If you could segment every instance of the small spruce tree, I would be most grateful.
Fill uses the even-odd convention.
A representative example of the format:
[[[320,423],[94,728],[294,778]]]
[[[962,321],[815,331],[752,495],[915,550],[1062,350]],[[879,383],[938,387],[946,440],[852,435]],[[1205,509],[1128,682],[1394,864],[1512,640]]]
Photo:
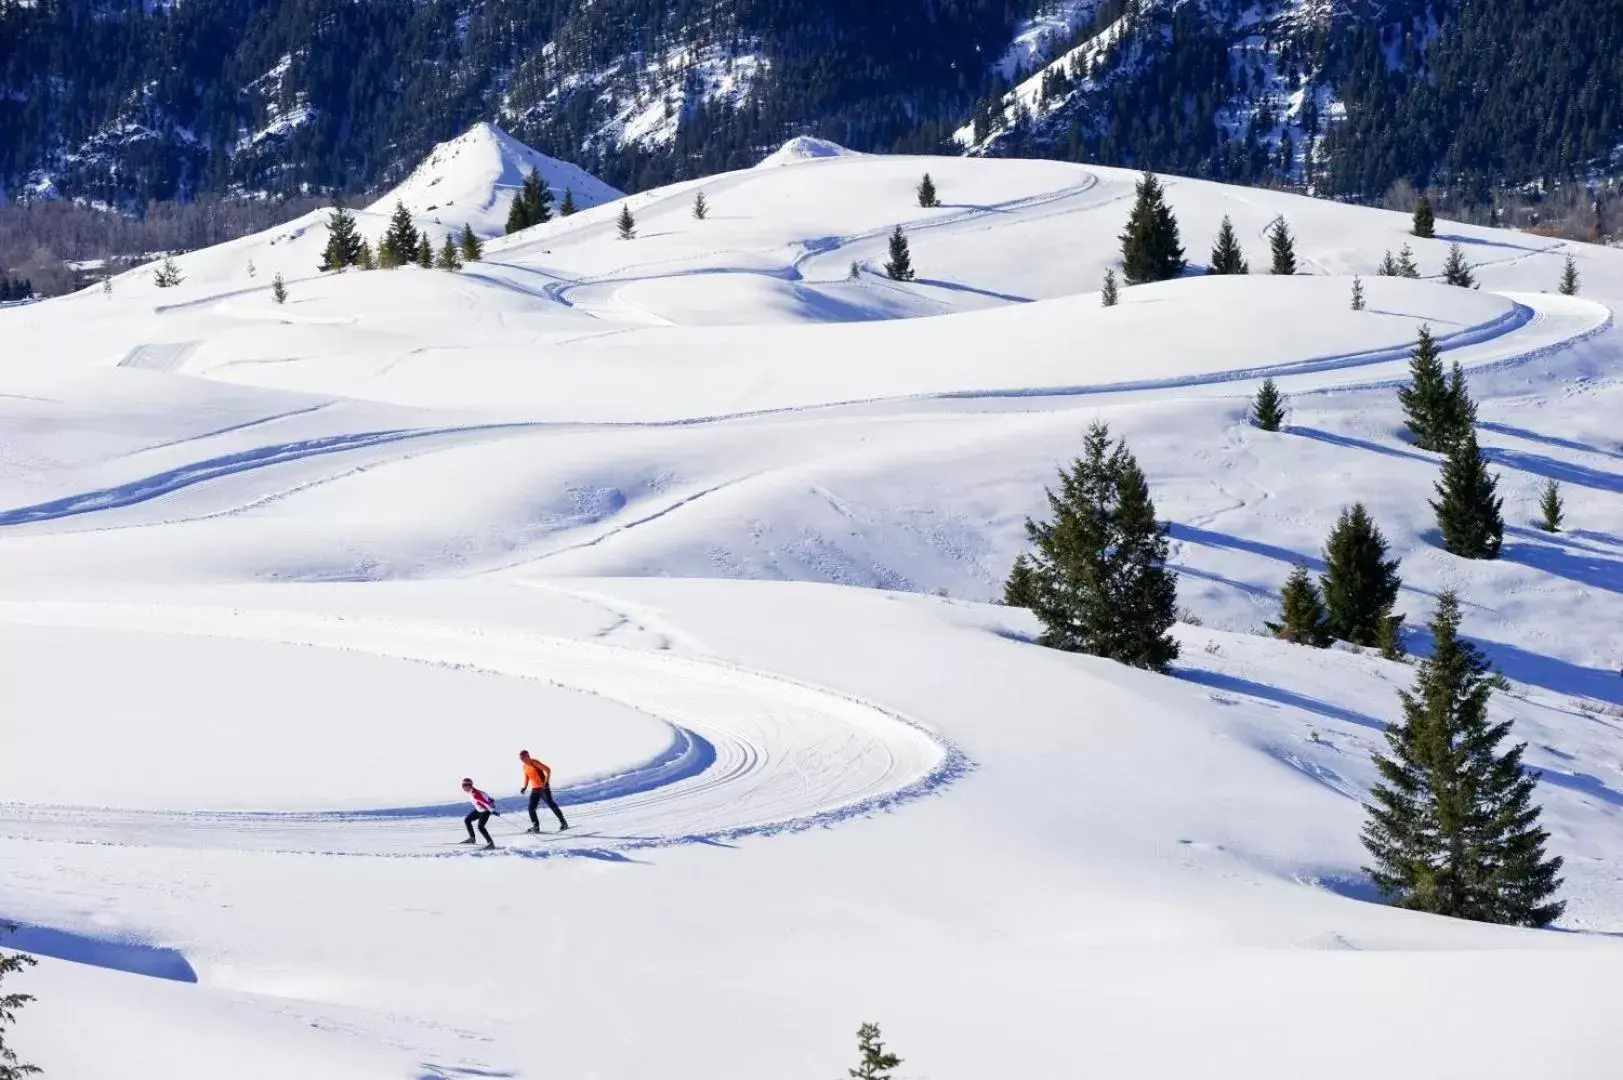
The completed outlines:
[[[1462,247],[1458,243],[1451,245],[1443,270],[1443,279],[1446,284],[1463,288],[1474,288],[1477,284],[1470,265],[1466,260]]]
[[[692,207],[692,215],[694,219],[702,221],[707,218],[709,209],[707,200],[704,192],[702,189],[696,192]]]
[[[1305,566],[1299,565],[1294,568],[1283,589],[1281,617],[1278,623],[1269,622],[1265,624],[1274,636],[1289,642],[1321,648],[1328,647],[1334,639],[1329,629],[1327,617],[1319,590]]]
[[[623,205],[617,220],[618,239],[627,240],[633,239],[636,234],[636,221],[628,203]]]
[[[559,212],[560,216],[565,217],[571,216],[578,211],[573,195],[572,188],[567,188],[564,197],[559,207]]]
[[[360,256],[356,265],[360,270],[368,271],[377,269],[379,260],[375,254],[371,244],[363,238]]]
[[[1254,425],[1264,431],[1275,432],[1280,430],[1286,415],[1285,398],[1272,378],[1267,378],[1262,383],[1253,399],[1250,411],[1250,419]]]
[[[525,180],[523,191],[531,224],[545,224],[553,218],[552,207],[553,197],[549,188],[537,170],[532,168]]]
[[[937,190],[930,175],[926,171],[917,189],[918,204],[924,208],[935,208],[940,206]]]
[[[483,251],[481,239],[474,233],[469,224],[465,223],[459,238],[459,253],[464,264],[481,261]]]
[[[101,290],[104,296],[111,298],[113,291],[112,276],[109,274],[103,277],[101,284]]]
[[[1428,197],[1424,194],[1420,194],[1413,214],[1412,233],[1415,237],[1429,239],[1435,237],[1435,218]]]
[[[1470,559],[1497,559],[1503,540],[1502,500],[1496,493],[1498,477],[1489,473],[1474,433],[1470,431],[1451,447],[1436,488],[1440,499],[1429,502],[1435,512],[1445,549],[1454,555]]]
[[[1365,290],[1360,277],[1355,276],[1352,283],[1351,306],[1352,311],[1366,311],[1366,301]]]
[[[865,1022],[859,1027],[858,1036],[860,1061],[858,1067],[848,1071],[851,1080],[891,1080],[894,1072],[902,1063],[902,1059],[885,1049],[879,1025]]]
[[[16,1023],[16,1012],[34,1000],[32,995],[20,993],[0,993],[0,1080],[21,1080],[25,1077],[41,1074],[39,1067],[20,1062],[14,1049],[7,1044],[5,1038],[5,1030]],[[0,953],[0,982],[36,964],[34,957],[19,953]],[[7,933],[16,929],[10,924],[0,923],[0,933]]]
[[[363,244],[353,213],[348,210],[341,200],[335,199],[327,220],[328,237],[319,269],[323,272],[340,271],[350,266],[359,265]]]
[[[248,275],[251,279],[257,276],[257,267],[251,257],[248,261],[246,269]]]
[[[1404,244],[1399,253],[1397,261],[1397,276],[1412,279],[1417,279],[1421,276],[1413,252],[1408,244]]]
[[[1540,497],[1540,509],[1541,515],[1540,526],[1545,532],[1554,533],[1561,531],[1564,514],[1564,504],[1559,484],[1551,478],[1543,486]]]
[[[1119,301],[1119,285],[1116,273],[1113,268],[1107,268],[1101,293],[1101,302],[1104,307],[1116,306]]]
[[[1473,431],[1477,417],[1477,406],[1470,394],[1468,385],[1462,366],[1456,360],[1452,366],[1438,434],[1440,445],[1444,450],[1450,448]]]
[[[166,255],[162,264],[154,273],[154,284],[160,288],[169,288],[177,286],[184,281],[184,277],[171,256]]]
[[[388,228],[380,245],[380,251],[387,252],[386,263],[390,268],[407,265],[418,260],[421,240],[409,210],[398,198]]]
[[[1025,554],[1017,556],[1004,587],[1003,602],[1006,606],[1033,609],[1036,602],[1034,569],[1031,562]]]
[[[1225,215],[1221,222],[1220,229],[1211,254],[1210,273],[1220,275],[1241,275],[1249,273],[1249,268],[1229,217]]]
[[[462,263],[456,242],[451,234],[447,233],[435,261],[436,267],[443,270],[454,271],[461,269]]]
[[[1580,276],[1576,266],[1575,258],[1572,254],[1568,253],[1565,258],[1563,270],[1559,285],[1560,294],[1566,296],[1574,296],[1578,294],[1580,286]]]
[[[1398,390],[1398,396],[1417,446],[1427,451],[1440,452],[1447,448],[1452,416],[1451,396],[1441,360],[1441,352],[1428,325],[1422,325],[1415,348],[1411,352],[1411,382]]]
[[[509,206],[509,210],[504,229],[506,234],[510,235],[530,226],[528,207],[522,189],[513,196]]]
[[[1401,661],[1407,654],[1402,638],[1402,626],[1405,620],[1405,615],[1388,613],[1381,621],[1377,641],[1379,652],[1383,659],[1394,661]]]
[[[272,284],[272,297],[274,302],[278,304],[282,304],[286,302],[288,293],[283,275],[279,273],[274,278]]]
[[[862,267],[860,261],[856,260],[852,260],[849,266],[848,273],[848,281],[857,281],[861,278]]]
[[[1168,528],[1155,519],[1155,510],[1143,472],[1123,441],[1112,445],[1107,425],[1095,422],[1085,435],[1083,456],[1059,473],[1060,490],[1047,493],[1052,520],[1039,523],[1028,518],[1026,528],[1034,550],[1013,571],[1005,593],[1024,600],[1045,627],[1039,641],[1050,648],[1092,654],[1148,670],[1164,671],[1178,655],[1178,645],[1168,632],[1176,620],[1176,575],[1168,569]]]
[[[1180,243],[1177,221],[1165,201],[1164,191],[1159,181],[1152,173],[1146,172],[1137,183],[1135,204],[1130,214],[1125,232],[1121,235],[1124,275],[1128,285],[1164,280],[1179,276],[1185,270],[1186,264]]]
[[[1401,586],[1397,559],[1386,559],[1387,543],[1362,504],[1356,504],[1342,512],[1326,543],[1323,560],[1327,570],[1320,582],[1330,632],[1338,639],[1373,648],[1379,644],[1383,622],[1390,614]]]
[[[1543,927],[1560,917],[1565,905],[1556,900],[1563,860],[1544,853],[1549,834],[1540,825],[1541,808],[1532,801],[1539,775],[1523,766],[1524,742],[1498,752],[1511,733],[1512,721],[1493,722],[1488,715],[1492,691],[1503,685],[1479,649],[1459,636],[1461,613],[1457,596],[1444,592],[1430,626],[1434,642],[1433,654],[1420,662],[1412,691],[1400,691],[1404,720],[1387,728],[1388,754],[1373,756],[1380,778],[1373,790],[1361,839],[1372,860],[1366,871],[1381,894],[1398,907],[1497,924]]]
[[[429,269],[433,267],[436,254],[425,230],[420,236],[419,242],[416,253],[416,261],[418,266],[424,269]]]
[[[1390,250],[1387,250],[1377,270],[1378,276],[1394,277],[1401,276],[1400,266]]]
[[[912,265],[909,244],[901,226],[897,225],[890,236],[888,245],[889,259],[884,265],[886,275],[893,280],[907,282],[915,280],[915,271]]]
[[[1271,273],[1277,275],[1293,275],[1297,273],[1297,261],[1294,249],[1294,241],[1285,218],[1282,216],[1277,218],[1270,232],[1270,244],[1272,259]]]

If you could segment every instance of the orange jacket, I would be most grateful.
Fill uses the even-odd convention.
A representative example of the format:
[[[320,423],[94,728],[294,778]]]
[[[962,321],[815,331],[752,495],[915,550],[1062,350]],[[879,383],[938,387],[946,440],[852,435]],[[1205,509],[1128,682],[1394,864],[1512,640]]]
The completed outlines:
[[[551,768],[533,757],[522,763],[524,771],[526,788],[545,788],[550,784]]]

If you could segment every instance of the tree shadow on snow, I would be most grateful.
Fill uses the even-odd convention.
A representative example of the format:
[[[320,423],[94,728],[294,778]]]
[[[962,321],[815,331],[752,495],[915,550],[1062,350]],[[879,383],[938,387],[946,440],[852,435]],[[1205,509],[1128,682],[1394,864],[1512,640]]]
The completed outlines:
[[[1523,542],[1506,545],[1501,552],[1501,559],[1506,562],[1525,566],[1567,579],[1583,586],[1615,593],[1623,593],[1623,560],[1563,539],[1560,534],[1549,534],[1519,526],[1506,526],[1506,533]]]
[[[1623,472],[1606,471],[1523,451],[1500,448],[1483,448],[1484,457],[1493,464],[1544,477],[1565,484],[1615,493],[1623,493]]]
[[[1623,458],[1623,453],[1594,445],[1547,435],[1503,423],[1482,421],[1478,420],[1477,428],[1528,441],[1540,443],[1564,449],[1610,457]]]
[[[1417,461],[1433,466],[1440,459],[1432,457],[1418,451],[1385,446],[1378,443],[1308,427],[1289,425],[1286,429],[1287,433],[1301,436],[1345,448],[1360,449],[1395,458]]]
[[[1508,243],[1501,241],[1463,235],[1439,233],[1435,238],[1440,241],[1459,244],[1465,246],[1498,248],[1525,253],[1545,253],[1555,250],[1555,246],[1530,246]]]
[[[1215,548],[1241,551],[1276,560],[1289,565],[1303,564],[1317,571],[1323,571],[1322,561],[1315,557],[1267,543],[1247,539],[1190,525],[1175,522],[1170,524],[1170,535],[1172,539]]]
[[[1519,646],[1473,636],[1472,642],[1479,646],[1497,671],[1512,681],[1539,687],[1561,695],[1580,696],[1615,704],[1623,704],[1623,680],[1616,671],[1590,667],[1530,651]],[[1427,627],[1415,626],[1409,644],[1417,655],[1430,655],[1435,646]]]
[[[1385,723],[1367,715],[1316,698],[1279,687],[1231,675],[1204,670],[1179,668],[1175,674],[1183,680],[1216,689],[1237,693],[1314,713],[1327,718],[1342,721],[1377,731],[1385,731]]]

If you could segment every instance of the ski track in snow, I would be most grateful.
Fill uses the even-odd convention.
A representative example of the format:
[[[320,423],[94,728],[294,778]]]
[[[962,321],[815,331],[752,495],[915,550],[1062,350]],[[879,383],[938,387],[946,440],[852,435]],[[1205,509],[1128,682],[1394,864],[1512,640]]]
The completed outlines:
[[[663,719],[673,732],[663,752],[629,770],[561,786],[556,794],[572,824],[570,832],[512,836],[527,821],[521,799],[497,800],[504,816],[492,820],[504,853],[532,857],[610,857],[619,850],[728,840],[824,826],[883,810],[939,790],[972,767],[959,749],[910,720],[854,697],[707,659],[525,633],[294,612],[45,602],[0,605],[0,620],[25,625],[109,628],[305,645],[528,678],[612,700]],[[43,842],[361,856],[426,857],[467,854],[453,847],[467,806],[463,802],[334,812],[170,811],[0,803],[0,837]]]

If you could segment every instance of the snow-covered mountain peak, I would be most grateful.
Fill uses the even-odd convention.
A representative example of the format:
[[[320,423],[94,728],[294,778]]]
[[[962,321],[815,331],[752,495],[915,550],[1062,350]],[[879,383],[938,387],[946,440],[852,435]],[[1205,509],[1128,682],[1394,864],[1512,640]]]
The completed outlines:
[[[566,190],[572,192],[575,205],[582,209],[619,199],[623,193],[574,165],[540,154],[492,123],[479,122],[456,138],[437,145],[404,182],[378,199],[369,209],[386,214],[399,200],[417,216],[431,218],[452,227],[467,223],[482,236],[503,234],[510,200],[530,170],[535,168],[560,200]]]

